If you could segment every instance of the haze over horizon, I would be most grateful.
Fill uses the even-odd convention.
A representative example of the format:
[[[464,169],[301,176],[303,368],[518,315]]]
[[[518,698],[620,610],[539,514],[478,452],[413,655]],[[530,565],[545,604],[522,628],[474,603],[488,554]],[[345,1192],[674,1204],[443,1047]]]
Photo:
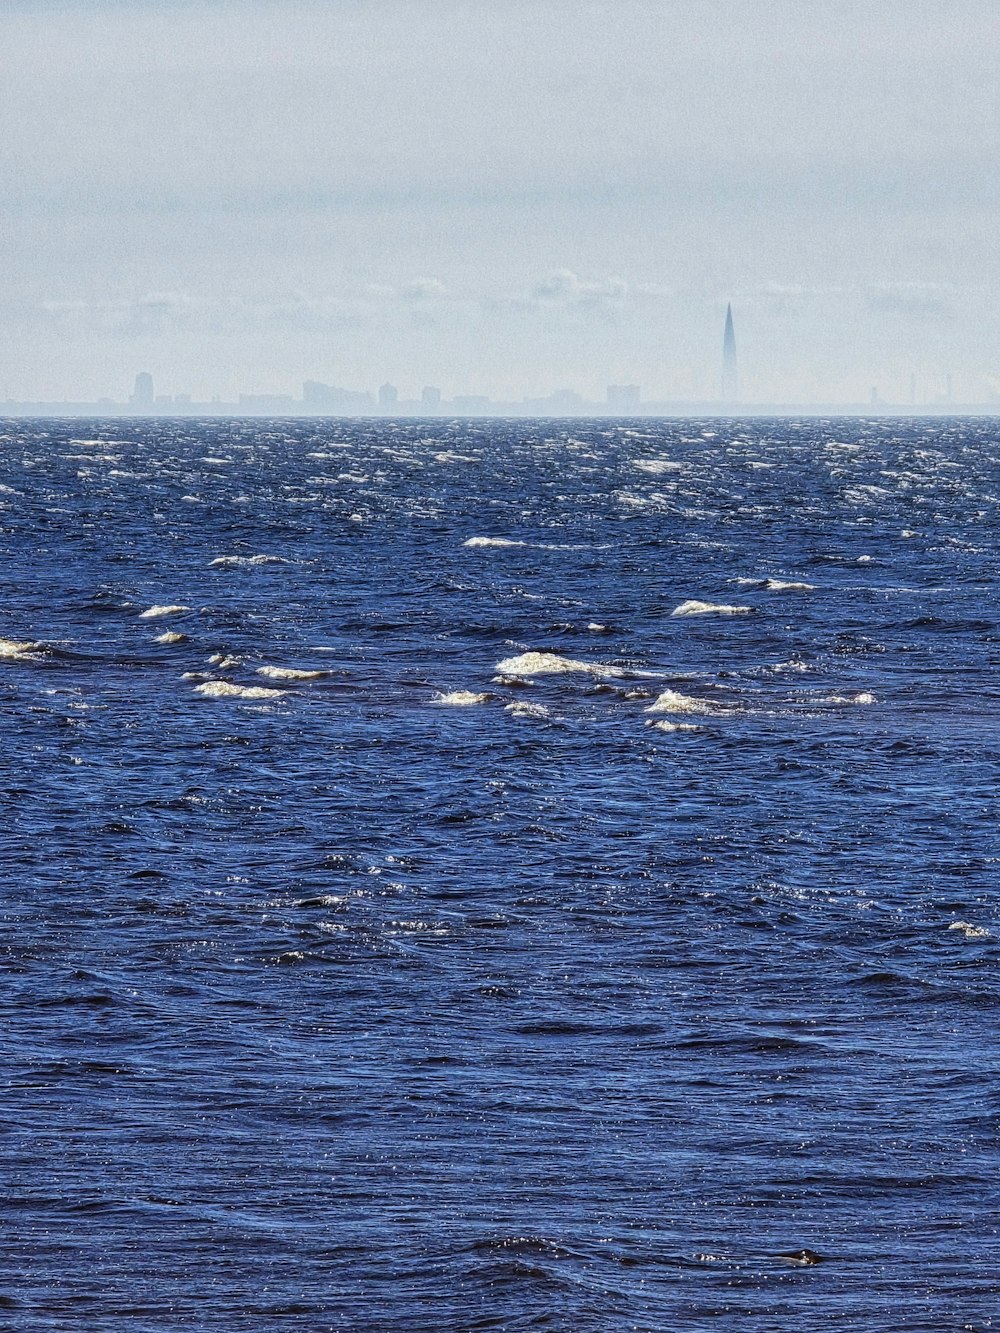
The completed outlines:
[[[795,0],[392,0],[132,0],[12,1],[0,15],[0,41],[7,57],[1,105],[0,400],[124,397],[141,369],[167,394],[298,393],[304,378],[368,389],[389,378],[410,398],[425,384],[504,400],[569,388],[600,400],[608,383],[641,383],[645,400],[717,399],[725,304],[736,314],[742,396],[748,402],[864,401],[875,384],[886,399],[932,401],[952,374],[956,400],[981,402],[1000,391],[1000,268],[995,239],[999,186],[993,164],[1000,114],[994,67],[996,8],[984,0],[845,0],[818,7]]]

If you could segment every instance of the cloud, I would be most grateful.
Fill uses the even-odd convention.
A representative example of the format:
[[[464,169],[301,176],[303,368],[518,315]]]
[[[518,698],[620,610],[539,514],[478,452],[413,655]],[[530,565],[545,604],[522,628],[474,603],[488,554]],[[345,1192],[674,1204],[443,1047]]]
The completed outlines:
[[[405,284],[402,289],[402,295],[405,300],[418,301],[441,298],[448,295],[448,289],[439,279],[431,277],[416,277]]]
[[[951,298],[955,290],[950,285],[942,284],[912,282],[899,284],[888,284],[868,290],[866,304],[870,310],[916,321],[948,320],[954,317],[955,309]]]

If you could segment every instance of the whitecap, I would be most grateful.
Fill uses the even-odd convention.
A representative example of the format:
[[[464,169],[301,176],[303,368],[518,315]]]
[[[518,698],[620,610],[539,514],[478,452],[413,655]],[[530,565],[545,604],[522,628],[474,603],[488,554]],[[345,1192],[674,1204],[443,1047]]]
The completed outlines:
[[[815,585],[806,582],[779,580],[781,579],[768,578],[764,584],[764,588],[769,591],[784,592],[803,592],[815,590]]]
[[[439,693],[432,701],[438,705],[467,707],[487,703],[491,697],[488,693],[459,690]]]
[[[501,674],[528,676],[548,674],[583,673],[599,677],[620,677],[625,674],[621,669],[603,664],[584,662],[564,657],[555,653],[530,651],[504,660],[496,664],[495,670]]]
[[[720,705],[716,705],[707,700],[695,698],[671,689],[667,689],[661,693],[650,707],[644,710],[648,713],[703,714],[715,714],[730,711]]]
[[[984,927],[963,921],[956,921],[949,924],[947,929],[952,932],[961,932],[964,938],[969,939],[982,939],[991,937],[991,932]]]
[[[219,653],[215,653],[209,657],[209,663],[222,669],[231,669],[242,664],[242,659],[238,657]]]
[[[47,645],[33,641],[16,641],[0,637],[0,659],[27,661],[38,660],[36,655],[48,651]]]
[[[270,564],[285,564],[289,562],[281,557],[264,554],[249,556],[229,555],[216,557],[209,562],[209,567],[225,567],[256,566]]]
[[[862,691],[852,695],[832,695],[823,697],[819,702],[835,705],[871,705],[877,703],[877,698],[872,692]]]
[[[719,615],[735,615],[750,614],[754,608],[746,606],[715,604],[695,599],[690,599],[677,606],[671,614],[675,617],[681,617],[712,614]]]
[[[633,460],[633,466],[637,469],[652,475],[661,475],[667,472],[683,470],[684,464],[672,460],[662,459],[648,459],[646,460]]]
[[[673,722],[665,719],[657,721],[649,721],[645,725],[666,733],[683,732],[698,732],[704,729],[698,724]]]
[[[169,615],[185,613],[191,610],[190,606],[175,604],[156,604],[141,612],[139,618],[143,618],[147,619],[164,617]]]
[[[528,543],[516,540],[501,538],[479,537],[471,537],[464,542],[462,546],[469,547],[526,547]]]
[[[538,719],[544,719],[549,717],[549,710],[543,705],[527,702],[517,701],[506,705],[504,711],[514,717]]]
[[[257,700],[277,698],[285,695],[287,691],[265,687],[243,686],[224,681],[210,680],[195,687],[195,692],[209,698],[239,698]]]
[[[184,634],[172,631],[167,631],[155,637],[155,642],[165,644],[176,644],[186,641],[188,636]]]
[[[293,681],[300,681],[324,678],[330,674],[328,670],[316,669],[302,669],[290,668],[268,665],[257,668],[257,674],[273,679]]]

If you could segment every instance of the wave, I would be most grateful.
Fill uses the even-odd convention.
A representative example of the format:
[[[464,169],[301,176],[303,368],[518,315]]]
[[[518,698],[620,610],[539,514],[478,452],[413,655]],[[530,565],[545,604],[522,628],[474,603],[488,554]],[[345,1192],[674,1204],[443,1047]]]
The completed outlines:
[[[704,729],[698,724],[673,722],[665,719],[660,721],[651,720],[645,725],[666,733],[679,732],[698,732]]]
[[[224,670],[234,668],[242,664],[242,659],[237,657],[220,653],[215,653],[208,658],[210,664]]]
[[[270,699],[283,697],[288,691],[266,687],[242,686],[225,681],[211,680],[195,686],[195,692],[209,698],[238,698],[255,700]]]
[[[802,581],[794,581],[769,578],[764,583],[764,589],[768,591],[789,592],[805,592],[815,590],[815,585]]]
[[[516,701],[505,706],[505,711],[514,717],[538,719],[547,719],[550,715],[549,710],[543,705],[520,701]]]
[[[625,673],[619,668],[599,663],[589,663],[567,658],[555,653],[530,651],[514,657],[504,659],[496,665],[496,671],[501,674],[527,677],[546,674],[584,673],[598,677],[622,677]]]
[[[51,650],[48,645],[35,641],[16,641],[0,637],[0,659],[16,661],[31,661],[38,660],[39,655],[49,653]]]
[[[556,543],[530,542],[522,540],[503,538],[481,537],[470,537],[462,543],[464,547],[477,548],[525,548],[534,550],[547,551],[609,550],[609,544],[595,546],[589,543]]]
[[[281,557],[264,554],[249,556],[228,555],[216,557],[209,562],[209,567],[226,567],[257,566],[271,564],[286,564],[291,562]]]
[[[701,699],[686,695],[672,689],[667,689],[661,693],[650,707],[644,710],[648,713],[701,714],[715,715],[731,711],[723,706]]]
[[[171,631],[167,631],[155,637],[155,642],[165,644],[175,644],[187,641],[188,636],[182,633]]]
[[[488,702],[492,696],[488,693],[459,690],[458,691],[444,692],[438,694],[433,701],[436,705],[453,706],[473,706]]]
[[[964,938],[969,939],[980,939],[991,938],[991,932],[984,927],[963,921],[956,921],[949,924],[947,929],[952,932],[961,932]]]
[[[189,606],[177,604],[155,604],[140,613],[139,618],[148,619],[158,618],[170,615],[185,613],[191,610]]]
[[[268,665],[257,668],[257,674],[273,679],[292,681],[303,681],[324,678],[330,674],[329,670],[315,669],[304,669],[288,668]]]
[[[694,599],[685,601],[675,608],[671,615],[675,617],[681,617],[712,614],[719,615],[740,615],[752,613],[753,607],[737,605],[716,604]]]
[[[852,695],[840,695],[836,694],[823,697],[817,702],[834,705],[871,705],[879,702],[873,693],[866,691],[862,691]]]
[[[637,469],[652,475],[661,475],[667,472],[683,470],[684,464],[672,460],[660,459],[649,459],[647,460],[633,460],[633,466]]]
[[[740,586],[776,592],[803,592],[815,590],[815,585],[802,581],[785,580],[773,578],[756,579],[752,578],[739,578],[734,581]]]

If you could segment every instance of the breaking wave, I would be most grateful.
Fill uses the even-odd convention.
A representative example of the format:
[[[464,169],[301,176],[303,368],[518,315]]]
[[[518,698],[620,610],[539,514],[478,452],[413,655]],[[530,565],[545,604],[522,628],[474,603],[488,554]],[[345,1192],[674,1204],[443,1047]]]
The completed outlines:
[[[675,617],[683,617],[701,615],[738,615],[751,614],[753,607],[738,605],[716,604],[695,599],[685,601],[676,607],[671,615]]]
[[[284,696],[288,691],[266,687],[244,686],[222,681],[212,680],[195,686],[195,692],[210,698],[237,698],[255,700],[273,699]]]
[[[549,674],[585,673],[599,678],[612,677],[621,677],[626,673],[619,668],[599,663],[589,663],[565,657],[555,653],[530,651],[514,657],[504,659],[496,665],[496,671],[501,674],[528,677]]]

